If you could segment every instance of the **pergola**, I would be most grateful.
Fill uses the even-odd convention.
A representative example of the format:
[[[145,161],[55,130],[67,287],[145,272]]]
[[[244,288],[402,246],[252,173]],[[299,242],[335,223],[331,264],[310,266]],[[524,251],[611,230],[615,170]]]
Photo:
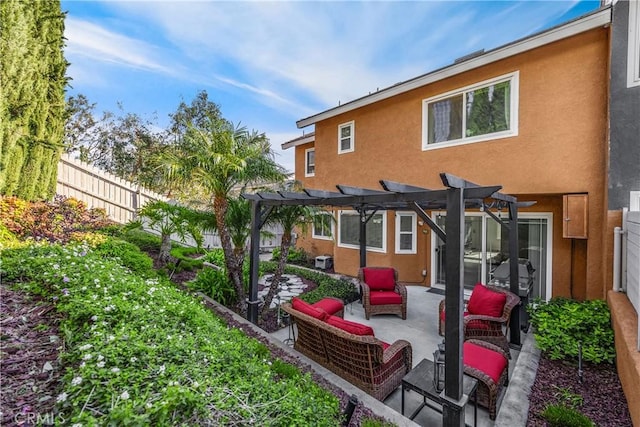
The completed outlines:
[[[350,207],[360,214],[360,267],[366,266],[366,224],[378,210],[412,210],[445,242],[447,249],[445,264],[446,283],[445,290],[445,380],[444,398],[451,402],[443,407],[443,424],[447,426],[464,426],[464,397],[462,391],[463,377],[462,348],[463,340],[464,262],[464,246],[465,208],[483,210],[507,231],[509,237],[510,289],[514,294],[519,295],[517,207],[530,206],[535,202],[518,202],[516,197],[498,192],[503,186],[482,186],[447,173],[441,173],[440,178],[445,188],[434,190],[381,179],[381,190],[367,189],[336,184],[337,192],[308,189],[298,192],[279,191],[242,194],[243,198],[251,201],[252,213],[250,257],[250,286],[248,304],[248,319],[255,324],[258,319],[258,274],[260,231],[274,207],[290,205]],[[510,344],[516,347],[521,346],[519,310],[523,307],[516,307],[510,319]],[[444,230],[432,220],[426,212],[431,210],[446,210],[445,226]],[[508,219],[501,218],[490,209],[508,209]]]

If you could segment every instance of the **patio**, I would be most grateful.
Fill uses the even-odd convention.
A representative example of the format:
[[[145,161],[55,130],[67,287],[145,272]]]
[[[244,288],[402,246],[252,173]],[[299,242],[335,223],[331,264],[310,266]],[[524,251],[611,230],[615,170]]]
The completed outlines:
[[[374,330],[376,338],[391,343],[398,339],[405,339],[411,343],[413,352],[413,368],[424,359],[432,360],[434,351],[443,338],[438,335],[438,305],[444,295],[436,289],[427,288],[420,286],[407,286],[408,298],[407,320],[403,320],[397,315],[373,315],[370,320],[366,320],[362,304],[357,301],[345,307],[344,319],[350,320],[371,326]],[[523,333],[523,352],[525,357],[520,358],[522,352],[511,349],[512,358],[509,363],[509,373],[510,383],[501,399],[496,422],[490,420],[488,411],[482,407],[478,406],[478,426],[511,425],[519,425],[517,420],[523,417],[526,422],[526,415],[518,412],[526,411],[521,381],[532,381],[535,373],[527,372],[514,375],[517,366],[522,363],[527,365],[518,370],[530,371],[532,358],[529,352],[524,350],[531,346]],[[384,403],[394,417],[393,422],[401,425],[413,425],[409,420],[400,416],[402,391],[400,387],[385,399]],[[416,424],[433,426],[442,424],[442,414],[425,406],[413,420]],[[422,398],[417,392],[405,391],[405,414],[410,414],[421,404]],[[285,328],[273,333],[272,337],[282,341],[288,340],[290,333],[289,328]],[[468,425],[473,425],[473,404],[471,403],[466,407],[465,420]],[[518,394],[511,399],[511,394]],[[398,423],[398,418],[404,422]],[[359,397],[364,393],[358,393]]]

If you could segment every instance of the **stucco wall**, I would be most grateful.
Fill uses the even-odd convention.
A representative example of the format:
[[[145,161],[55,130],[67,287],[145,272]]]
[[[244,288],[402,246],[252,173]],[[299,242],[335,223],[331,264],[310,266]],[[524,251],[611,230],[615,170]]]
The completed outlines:
[[[638,315],[625,294],[609,291],[607,295],[608,304],[611,312],[612,324],[615,333],[616,363],[618,373],[627,401],[633,424],[636,426],[640,425],[640,383],[640,353],[638,349]]]
[[[604,298],[603,271],[603,241],[606,231],[607,109],[608,59],[609,37],[608,29],[596,29],[414,90],[318,123],[315,128],[316,176],[302,179],[306,188],[334,190],[336,183],[378,189],[381,178],[429,188],[443,188],[438,173],[448,172],[484,185],[502,184],[504,193],[527,196],[526,200],[551,201],[554,214],[554,293],[569,296],[572,280],[566,278],[567,271],[572,271],[574,297],[583,298]],[[519,71],[519,136],[426,151],[422,151],[422,101],[427,98],[515,71]],[[572,242],[562,240],[561,206],[556,203],[565,193],[588,193],[589,240]],[[390,238],[386,255],[368,252],[368,264],[382,263],[398,265],[412,262],[413,266],[402,279],[415,282],[423,280],[419,273],[429,260],[430,239],[425,239],[423,252],[414,257],[394,256]],[[337,126],[355,120],[355,152],[337,155]],[[358,264],[358,250],[335,248],[335,270],[349,275]],[[297,171],[303,171],[305,145],[296,148]],[[388,236],[394,236],[390,217]],[[532,210],[540,210],[540,204]]]

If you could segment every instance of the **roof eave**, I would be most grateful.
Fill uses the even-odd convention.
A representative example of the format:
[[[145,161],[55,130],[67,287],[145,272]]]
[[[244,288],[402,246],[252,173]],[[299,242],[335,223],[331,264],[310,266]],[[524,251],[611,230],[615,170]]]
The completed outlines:
[[[294,140],[289,141],[282,144],[281,145],[282,150],[285,150],[294,147],[309,143],[315,141],[315,135],[312,133],[307,136],[302,138],[298,138]]]
[[[458,74],[475,69],[494,62],[555,42],[597,28],[611,24],[611,7],[606,7],[585,16],[545,31],[497,48],[463,62],[454,64],[390,87],[312,116],[296,121],[297,128],[303,128],[329,118],[369,105]]]

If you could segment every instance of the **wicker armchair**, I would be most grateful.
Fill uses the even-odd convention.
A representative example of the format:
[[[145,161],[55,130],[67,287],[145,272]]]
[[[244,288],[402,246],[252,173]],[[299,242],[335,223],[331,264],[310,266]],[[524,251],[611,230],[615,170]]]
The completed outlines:
[[[362,292],[362,301],[367,321],[371,315],[384,314],[396,314],[406,321],[407,301],[407,294],[406,287],[398,282],[398,273],[396,269],[391,267],[363,267],[359,269],[358,277]]]
[[[495,421],[497,410],[497,404],[503,388],[508,385],[508,355],[499,347],[484,341],[476,340],[469,340],[464,342],[463,353],[463,365],[464,373],[478,379],[478,388],[476,394],[476,400],[479,405],[486,407],[489,411],[490,419]]]
[[[500,314],[493,316],[480,313],[471,310],[465,311],[463,320],[464,340],[473,339],[485,341],[501,347],[510,359],[509,343],[507,335],[511,313],[514,308],[520,303],[520,298],[516,295],[505,289],[478,284],[474,290],[483,291],[483,292],[492,291],[505,296],[505,301]],[[441,336],[444,336],[444,329],[445,315],[444,315],[445,303],[444,298],[439,305],[439,326],[438,331]],[[473,292],[471,298],[465,301],[467,308],[474,297]]]

